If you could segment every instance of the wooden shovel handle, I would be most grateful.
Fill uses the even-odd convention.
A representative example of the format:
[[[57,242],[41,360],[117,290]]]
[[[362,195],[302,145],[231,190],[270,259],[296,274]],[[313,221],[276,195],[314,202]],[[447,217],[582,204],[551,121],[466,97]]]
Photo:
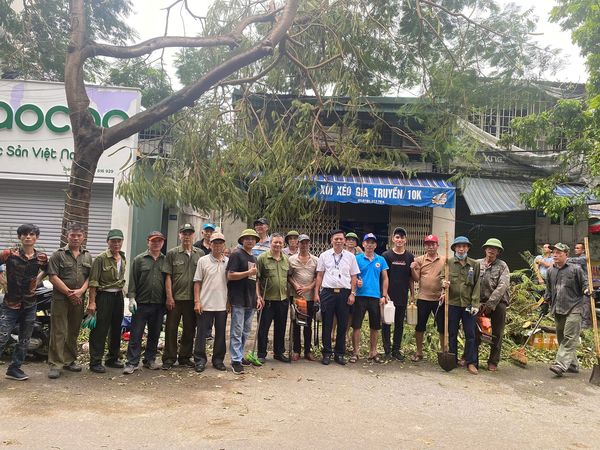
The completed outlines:
[[[445,293],[444,304],[444,348],[443,350],[446,354],[449,350],[448,333],[448,317],[449,309],[448,305],[449,297],[449,284],[448,286],[449,278],[449,245],[448,232],[445,232],[445,266],[444,268],[445,272],[444,276],[447,285],[444,289]]]
[[[589,242],[588,237],[584,237],[584,242],[586,258],[586,262],[588,279],[588,290],[590,294],[591,312],[594,334],[595,347],[596,351],[596,355],[600,360],[600,339],[598,333],[598,327],[596,315],[594,298],[593,291],[593,282],[591,266],[590,255]]]

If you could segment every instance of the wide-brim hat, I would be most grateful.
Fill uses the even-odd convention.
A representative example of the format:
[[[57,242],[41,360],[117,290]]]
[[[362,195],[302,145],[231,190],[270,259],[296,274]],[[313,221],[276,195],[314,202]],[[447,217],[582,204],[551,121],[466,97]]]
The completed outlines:
[[[253,237],[257,240],[256,241],[260,240],[260,237],[257,232],[253,229],[247,229],[243,230],[238,239],[238,242],[241,246],[244,237]]]
[[[456,237],[451,245],[451,250],[454,251],[456,245],[461,244],[465,244],[469,246],[470,249],[472,246],[472,244],[468,238],[464,236],[459,236],[457,237]]]
[[[501,252],[504,250],[502,244],[500,240],[496,238],[490,238],[482,245],[482,249],[486,249],[484,248],[489,247],[497,248]]]

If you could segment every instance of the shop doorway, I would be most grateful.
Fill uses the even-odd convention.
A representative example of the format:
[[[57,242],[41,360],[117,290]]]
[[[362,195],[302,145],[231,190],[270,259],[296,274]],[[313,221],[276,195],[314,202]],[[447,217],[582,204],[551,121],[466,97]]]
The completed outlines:
[[[353,232],[358,235],[361,246],[363,236],[367,233],[372,233],[377,236],[378,246],[375,253],[380,254],[388,248],[389,238],[389,221],[390,207],[385,205],[374,205],[345,203],[340,205],[340,217],[339,221],[340,227],[344,232]]]

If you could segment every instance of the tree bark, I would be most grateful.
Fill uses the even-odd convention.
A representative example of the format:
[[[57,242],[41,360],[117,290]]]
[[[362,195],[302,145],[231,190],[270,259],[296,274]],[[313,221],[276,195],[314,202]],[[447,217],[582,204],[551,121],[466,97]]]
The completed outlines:
[[[79,222],[87,228],[89,217],[89,210],[95,170],[103,151],[130,136],[167,117],[185,107],[190,106],[207,91],[240,69],[273,53],[276,46],[284,39],[287,32],[292,26],[298,10],[299,0],[288,0],[284,7],[266,14],[242,18],[235,29],[229,34],[212,38],[156,38],[131,47],[119,47],[97,44],[87,41],[85,9],[85,0],[70,0],[70,39],[65,68],[65,86],[74,140],[74,158],[65,203],[62,227],[61,246],[66,244],[66,229],[70,222]],[[114,126],[104,130],[97,126],[88,110],[90,102],[85,90],[83,69],[86,59],[100,54],[128,58],[150,53],[154,50],[176,45],[195,47],[222,45],[235,45],[241,37],[245,28],[253,23],[272,21],[279,17],[268,35],[253,47],[242,53],[231,57],[205,74],[195,82],[147,109]]]

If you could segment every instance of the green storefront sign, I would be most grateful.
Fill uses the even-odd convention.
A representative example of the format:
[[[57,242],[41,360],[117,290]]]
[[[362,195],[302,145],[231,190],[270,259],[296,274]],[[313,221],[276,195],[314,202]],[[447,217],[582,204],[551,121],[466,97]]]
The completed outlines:
[[[49,108],[45,114],[39,106],[32,104],[22,104],[16,111],[6,102],[0,101],[0,111],[4,111],[6,117],[0,123],[0,129],[12,129],[13,125],[22,130],[28,132],[32,132],[38,130],[45,124],[50,131],[57,133],[63,133],[70,132],[71,128],[69,124],[58,126],[54,124],[53,119],[56,114],[62,114],[69,117],[69,110],[66,106],[58,105]],[[114,109],[107,112],[102,118],[94,108],[88,108],[97,126],[108,128],[110,119],[117,117],[125,120],[129,118],[126,112]],[[35,118],[35,122],[27,124],[23,122],[23,114],[29,113]]]

